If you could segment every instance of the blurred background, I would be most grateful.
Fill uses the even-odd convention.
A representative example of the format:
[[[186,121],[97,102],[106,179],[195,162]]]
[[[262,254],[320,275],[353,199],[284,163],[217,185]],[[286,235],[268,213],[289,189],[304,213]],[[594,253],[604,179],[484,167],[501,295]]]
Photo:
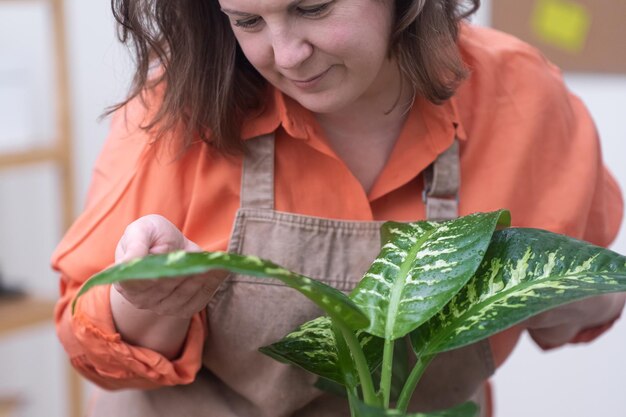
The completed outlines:
[[[51,324],[51,307],[57,292],[57,276],[49,269],[49,257],[65,228],[83,205],[93,163],[107,134],[109,120],[97,121],[104,108],[123,98],[130,79],[132,64],[125,49],[117,43],[109,1],[59,0],[0,0],[0,281],[5,291],[0,299],[0,417],[79,417],[91,386],[73,377]],[[567,84],[588,106],[600,130],[605,161],[626,191],[626,62],[625,33],[626,0],[486,0],[473,22],[506,30],[534,44],[563,68]],[[569,347],[543,354],[526,337],[494,378],[497,417],[557,416],[580,417],[626,417],[626,397],[622,391],[626,381],[626,319],[620,320],[612,331],[591,345]],[[626,254],[626,227],[622,229],[612,249]],[[12,295],[17,289],[30,294],[26,299]]]

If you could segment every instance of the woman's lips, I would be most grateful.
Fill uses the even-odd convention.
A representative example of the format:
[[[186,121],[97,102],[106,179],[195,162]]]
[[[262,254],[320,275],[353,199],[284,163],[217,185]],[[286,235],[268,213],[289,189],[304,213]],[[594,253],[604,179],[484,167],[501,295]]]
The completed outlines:
[[[297,80],[291,79],[292,83],[299,88],[304,89],[310,89],[316,86],[325,75],[329,72],[330,68],[330,66],[328,69],[317,75],[308,79],[302,80]]]

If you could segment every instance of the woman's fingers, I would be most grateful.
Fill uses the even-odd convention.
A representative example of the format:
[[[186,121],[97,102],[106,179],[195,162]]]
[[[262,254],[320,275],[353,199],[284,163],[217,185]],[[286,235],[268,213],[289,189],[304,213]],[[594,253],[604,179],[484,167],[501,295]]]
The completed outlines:
[[[148,215],[140,218],[128,225],[118,243],[115,253],[115,263],[124,262],[153,253],[165,253],[173,250],[182,249],[186,240],[180,231],[170,222],[162,216],[154,215]],[[116,284],[115,287],[126,299],[140,308],[144,308],[152,302],[159,301],[167,296],[177,284],[169,280],[158,282],[154,280],[134,280]]]
[[[227,275],[225,271],[211,271],[205,274],[156,280],[133,280],[115,284],[115,289],[129,302],[138,309],[149,310],[162,315],[169,315],[188,318],[206,306],[221,282]],[[157,253],[166,253],[178,250],[184,250],[190,252],[200,252],[202,248],[187,238],[173,224],[163,217],[158,215],[148,215],[140,218],[128,225],[122,237],[118,243],[115,254],[116,263],[128,261],[135,258]]]
[[[159,215],[146,215],[129,224],[126,228],[123,235],[117,245],[115,255],[116,263],[127,261],[139,257],[145,256],[149,254],[166,253],[191,247],[198,251],[202,251],[199,246],[185,238],[181,231],[164,217]]]
[[[185,238],[184,245],[183,249],[188,252],[202,252],[203,250],[201,247],[194,242],[190,240]]]
[[[206,306],[221,283],[228,273],[220,270],[192,276],[157,280],[150,280],[150,287],[143,288],[139,287],[143,280],[128,281],[132,288],[116,287],[119,293],[128,301],[136,307],[140,309],[150,310],[161,315],[169,315],[184,318],[190,317],[196,312],[201,310]]]
[[[131,260],[131,259],[144,256],[150,253],[154,243],[152,228],[153,224],[143,217],[128,225],[119,241],[115,251],[115,262],[119,263]]]
[[[198,311],[205,308],[214,295],[217,289],[222,282],[229,274],[225,271],[210,271],[213,272],[209,275],[204,274],[195,278],[197,286],[195,287],[193,296],[188,300],[187,305],[193,310]]]

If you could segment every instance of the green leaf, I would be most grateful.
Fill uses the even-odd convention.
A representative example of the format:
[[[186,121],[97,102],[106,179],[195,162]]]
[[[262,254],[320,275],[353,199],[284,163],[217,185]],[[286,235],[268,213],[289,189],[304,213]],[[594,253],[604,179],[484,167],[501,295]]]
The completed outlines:
[[[332,329],[331,319],[326,316],[322,316],[303,324],[279,341],[259,349],[259,351],[281,362],[296,365],[319,376],[346,385],[339,365],[338,354],[335,336]]]
[[[73,311],[77,299],[91,288],[97,285],[109,284],[128,280],[145,279],[159,279],[204,273],[211,270],[225,270],[235,273],[263,278],[272,278],[280,280],[286,285],[298,291],[314,302],[332,318],[343,322],[352,329],[360,329],[366,327],[369,323],[368,319],[350,299],[340,291],[323,283],[290,271],[270,261],[264,260],[254,256],[246,256],[222,252],[190,252],[178,251],[167,254],[151,255],[114,266],[90,278],[80,290],[72,306]]]
[[[383,227],[381,234],[384,244],[378,257],[352,293],[351,298],[371,320],[367,332],[388,340],[395,340],[408,334],[435,314],[466,284],[478,267],[494,231],[498,225],[509,225],[510,219],[509,211],[502,210],[489,213],[478,213],[442,223],[431,222],[403,223],[388,222]]]
[[[338,383],[344,386],[348,385],[340,366],[336,339],[332,327],[332,323],[329,317],[323,316],[310,321],[302,325],[279,341],[268,346],[258,349],[263,353],[281,362],[293,364],[321,377]],[[371,372],[380,365],[383,340],[358,330],[356,334],[362,347]]]
[[[405,413],[399,410],[385,409],[368,406],[357,399],[351,397],[351,403],[356,409],[356,416],[361,417],[477,417],[479,412],[479,407],[474,403],[468,402],[447,410],[424,413]]]
[[[480,267],[470,282],[442,311],[412,334],[412,341],[416,349],[424,354],[430,354],[457,348],[483,339],[525,320],[530,317],[563,304],[599,294],[626,291],[626,257],[606,249],[576,239],[542,230],[519,228],[496,232]]]

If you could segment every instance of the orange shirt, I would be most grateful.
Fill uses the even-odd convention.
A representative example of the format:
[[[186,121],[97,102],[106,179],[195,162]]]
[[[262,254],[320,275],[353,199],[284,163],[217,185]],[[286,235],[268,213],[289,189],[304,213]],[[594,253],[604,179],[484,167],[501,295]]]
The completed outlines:
[[[270,91],[263,113],[251,115],[242,128],[243,139],[276,131],[275,195],[277,210],[335,219],[412,221],[425,218],[421,173],[458,135],[461,143],[460,214],[510,208],[514,225],[542,228],[605,245],[610,244],[618,229],[623,211],[620,189],[602,164],[596,129],[584,105],[566,90],[558,70],[531,47],[511,37],[491,30],[468,26],[463,28],[460,44],[465,60],[473,72],[451,101],[439,107],[417,98],[388,162],[368,194],[330,147],[311,113],[277,91]],[[150,350],[125,344],[114,329],[106,286],[93,289],[80,300],[73,318],[68,308],[77,291],[88,277],[113,263],[115,246],[127,225],[140,216],[154,213],[163,215],[179,227],[187,237],[207,250],[225,250],[239,201],[242,158],[221,156],[204,143],[197,143],[177,159],[166,142],[154,143],[148,133],[138,128],[155,105],[146,110],[136,99],[112,118],[111,133],[97,162],[85,210],[68,232],[52,257],[53,267],[61,272],[61,296],[56,309],[57,332],[75,367],[85,376],[107,388],[150,387],[191,382],[201,365],[201,352],[206,330],[201,313],[193,318],[182,355],[172,362]],[[491,338],[497,364],[505,359],[520,333],[516,330]]]

